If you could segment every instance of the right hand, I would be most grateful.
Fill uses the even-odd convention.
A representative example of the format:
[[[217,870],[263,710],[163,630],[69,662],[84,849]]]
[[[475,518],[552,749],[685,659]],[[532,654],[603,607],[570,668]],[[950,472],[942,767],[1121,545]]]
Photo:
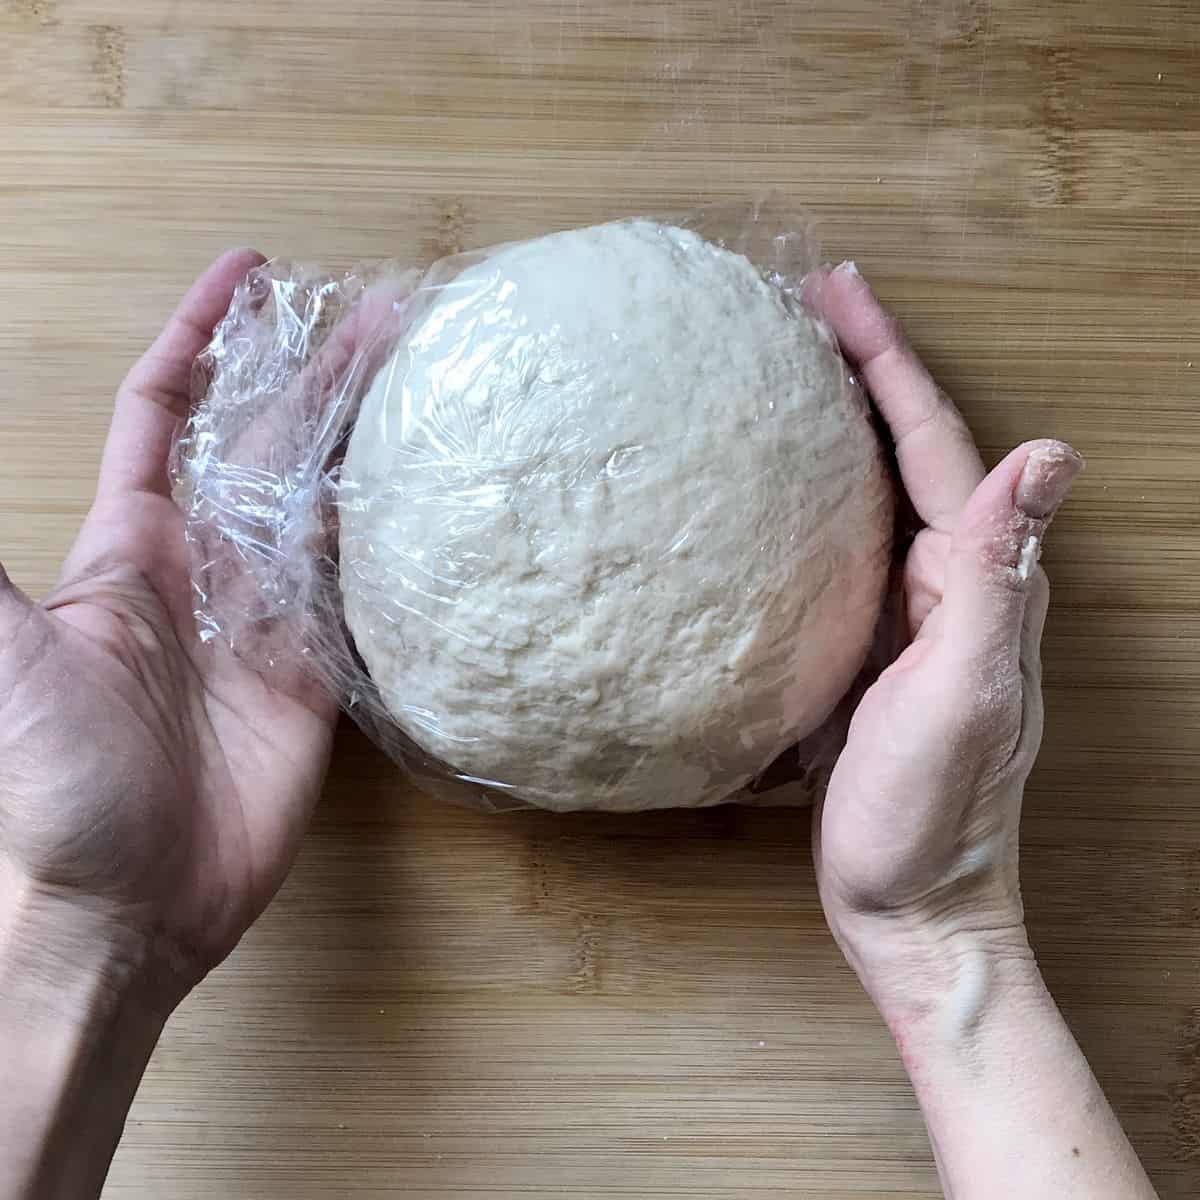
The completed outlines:
[[[1037,754],[1042,728],[1039,646],[1050,593],[1036,557],[1047,528],[1083,463],[1079,455],[1060,441],[1026,442],[988,474],[960,412],[937,386],[858,272],[846,266],[812,278],[807,295],[828,321],[891,430],[904,486],[923,523],[904,564],[904,597],[910,644],[862,698],[815,823],[814,852],[822,902],[834,935],[885,1014],[921,1005],[956,974],[956,961],[971,953],[1028,958],[1017,872],[1018,828],[1023,788]]]

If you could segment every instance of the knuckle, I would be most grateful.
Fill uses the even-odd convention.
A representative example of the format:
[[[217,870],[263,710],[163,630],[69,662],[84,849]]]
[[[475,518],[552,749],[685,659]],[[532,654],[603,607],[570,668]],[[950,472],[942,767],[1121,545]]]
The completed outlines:
[[[953,551],[966,566],[981,574],[986,582],[1008,594],[1027,596],[1043,586],[1044,575],[1038,563],[1041,546],[1040,539],[1021,522],[1005,524],[987,520],[982,520],[961,531]]]
[[[985,774],[991,775],[999,771],[1012,756],[1020,738],[1024,719],[1023,681],[1015,663],[991,660],[962,673],[950,696],[957,737],[966,753],[978,763]]]

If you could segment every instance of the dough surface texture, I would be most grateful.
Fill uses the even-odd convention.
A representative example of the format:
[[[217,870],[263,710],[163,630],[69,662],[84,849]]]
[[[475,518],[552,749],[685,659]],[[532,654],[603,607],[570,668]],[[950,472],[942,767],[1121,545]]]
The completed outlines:
[[[871,643],[889,567],[892,487],[867,410],[827,333],[742,257],[678,227],[637,220],[561,233],[498,250],[417,299],[424,304],[403,343],[368,388],[349,446],[339,488],[341,585],[348,628],[390,714],[416,745],[460,774],[547,809],[631,809],[714,804],[761,772],[785,748],[820,725],[852,683]]]

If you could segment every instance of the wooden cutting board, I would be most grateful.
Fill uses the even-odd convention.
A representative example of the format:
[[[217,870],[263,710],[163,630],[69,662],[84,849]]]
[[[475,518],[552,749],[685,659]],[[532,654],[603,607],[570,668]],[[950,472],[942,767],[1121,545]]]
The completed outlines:
[[[1049,726],[1023,829],[1029,923],[1049,980],[1165,1198],[1200,1195],[1200,12],[1192,0],[1044,4],[1038,0],[240,0],[0,0],[0,550],[20,584],[45,591],[89,499],[112,388],[191,278],[227,244],[341,264],[382,255],[413,259],[633,212],[667,213],[773,188],[819,219],[831,260],[851,255],[901,314],[992,458],[1030,435],[1067,437],[1090,463],[1048,546],[1055,597],[1046,646]],[[137,1102],[107,1196],[242,1200],[511,1197],[892,1200],[938,1194],[922,1126],[892,1046],[827,935],[814,894],[804,814],[740,809],[619,819],[484,815],[441,807],[409,793],[363,740],[347,732],[302,861],[270,913],[171,1024]]]

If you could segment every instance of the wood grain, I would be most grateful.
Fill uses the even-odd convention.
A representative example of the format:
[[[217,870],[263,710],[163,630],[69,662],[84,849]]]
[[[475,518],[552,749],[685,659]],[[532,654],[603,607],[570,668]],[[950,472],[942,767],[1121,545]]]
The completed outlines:
[[[1031,925],[1049,980],[1166,1199],[1200,1193],[1200,13],[1190,0],[1040,4],[1029,0],[435,0],[212,0],[191,6],[168,0],[0,0],[0,551],[18,582],[44,592],[89,500],[113,386],[192,276],[229,243],[341,264],[368,257],[416,258],[632,212],[665,213],[774,188],[820,219],[830,258],[853,256],[901,314],[992,457],[1030,435],[1066,436],[1090,465],[1053,537],[1046,562],[1057,587],[1046,645],[1049,729],[1024,822],[1024,872]],[[795,1197],[870,1200],[938,1194],[921,1123],[890,1042],[826,935],[813,890],[804,817],[789,812],[732,810],[626,819],[479,816],[407,795],[381,757],[348,731],[300,865],[269,914],[171,1025],[138,1100],[107,1196],[303,1200],[331,1197]]]

